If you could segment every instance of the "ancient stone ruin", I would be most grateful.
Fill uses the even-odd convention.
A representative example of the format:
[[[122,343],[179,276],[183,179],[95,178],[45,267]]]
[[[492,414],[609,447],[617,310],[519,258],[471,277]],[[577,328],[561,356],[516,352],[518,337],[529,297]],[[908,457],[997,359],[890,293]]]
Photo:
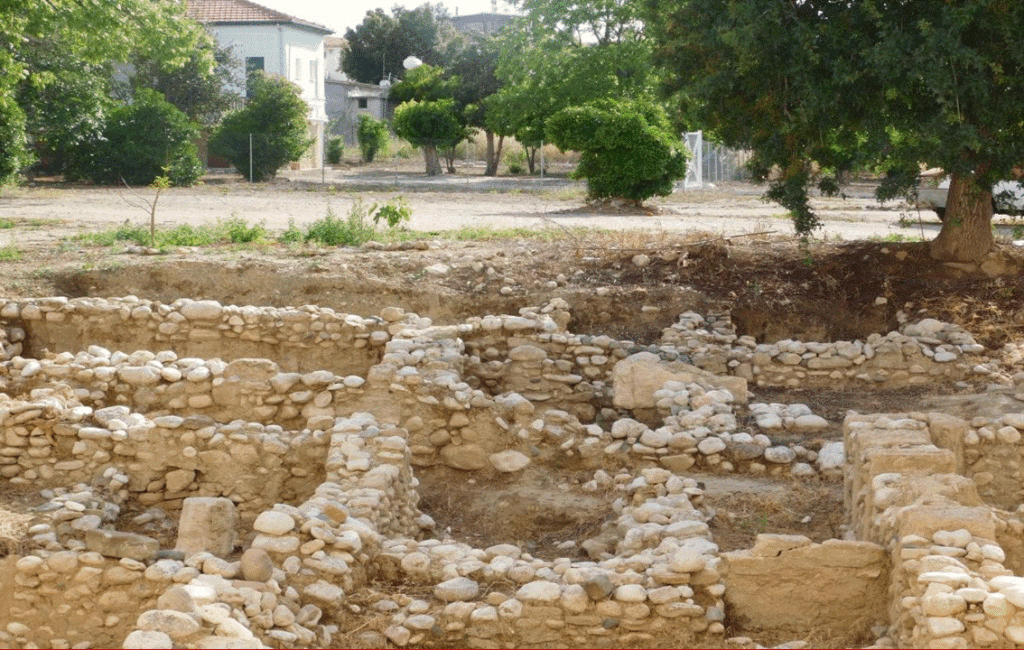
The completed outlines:
[[[1,512],[0,645],[7,647],[524,647],[752,646],[800,640],[893,647],[1024,647],[1024,491],[1020,349],[987,350],[962,328],[925,318],[863,341],[762,343],[736,334],[728,314],[683,313],[654,346],[572,333],[569,305],[561,298],[514,315],[489,315],[446,326],[394,307],[368,319],[318,307],[272,308],[183,299],[167,304],[131,297],[0,301],[0,469],[6,496]],[[582,538],[560,540],[556,556],[514,539],[479,547],[453,536],[420,506],[425,476],[463,487],[536,473],[557,477],[569,466],[589,480],[551,485],[571,505],[605,498],[603,524]],[[800,535],[760,534],[751,548],[722,551],[711,530],[715,515],[694,472],[761,477],[787,483],[842,484],[846,513],[843,529],[819,543]],[[908,406],[903,414],[848,413],[842,438],[813,448],[788,440],[830,426],[803,404],[751,403],[747,386],[892,388],[991,383],[988,405],[969,418]]]

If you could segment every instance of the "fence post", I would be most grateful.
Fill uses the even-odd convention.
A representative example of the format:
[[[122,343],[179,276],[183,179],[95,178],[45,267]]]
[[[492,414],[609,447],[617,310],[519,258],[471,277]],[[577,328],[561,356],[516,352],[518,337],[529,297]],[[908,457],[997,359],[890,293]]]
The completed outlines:
[[[253,137],[251,133],[249,135],[249,182],[253,182]]]

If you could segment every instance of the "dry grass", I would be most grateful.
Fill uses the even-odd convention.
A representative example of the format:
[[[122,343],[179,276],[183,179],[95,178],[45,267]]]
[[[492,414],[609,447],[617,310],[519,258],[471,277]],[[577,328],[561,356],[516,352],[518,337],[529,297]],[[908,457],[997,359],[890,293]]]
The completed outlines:
[[[794,482],[784,489],[767,492],[745,492],[716,497],[705,495],[705,504],[716,509],[716,516],[710,523],[716,542],[724,552],[752,547],[757,535],[763,533],[804,535],[817,542],[840,537],[840,526],[844,523],[845,511],[840,485],[822,482]]]

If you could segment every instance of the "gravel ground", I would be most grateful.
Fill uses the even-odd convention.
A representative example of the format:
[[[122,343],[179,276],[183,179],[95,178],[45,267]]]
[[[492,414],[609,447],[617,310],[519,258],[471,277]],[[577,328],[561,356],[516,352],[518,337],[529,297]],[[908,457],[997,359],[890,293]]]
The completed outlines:
[[[699,189],[679,189],[670,197],[649,201],[653,215],[626,214],[623,210],[586,206],[583,183],[562,178],[483,177],[475,167],[461,170],[459,174],[430,178],[411,170],[354,167],[342,170],[286,172],[274,183],[250,185],[231,175],[210,176],[205,184],[192,188],[173,188],[162,193],[157,204],[157,225],[170,227],[184,223],[196,225],[237,216],[251,223],[263,222],[270,230],[284,230],[292,222],[301,227],[325,215],[327,210],[344,217],[356,201],[371,203],[403,197],[413,210],[409,229],[431,231],[472,227],[511,228],[575,227],[676,232],[695,230],[730,236],[768,230],[781,235],[793,233],[792,224],[781,207],[761,200],[761,187],[740,182]],[[56,241],[76,232],[110,229],[127,221],[148,224],[153,189],[70,187],[46,182],[0,192],[0,219],[39,222],[28,233],[19,228],[18,241]],[[872,198],[870,186],[855,186],[847,198],[816,198],[813,202],[826,226],[816,236],[827,239],[852,240],[900,235],[905,238],[932,238],[940,226],[932,211],[919,213],[903,203],[893,202],[881,205]],[[0,246],[12,243],[12,232],[0,231]],[[912,221],[911,227],[901,227],[901,218]]]

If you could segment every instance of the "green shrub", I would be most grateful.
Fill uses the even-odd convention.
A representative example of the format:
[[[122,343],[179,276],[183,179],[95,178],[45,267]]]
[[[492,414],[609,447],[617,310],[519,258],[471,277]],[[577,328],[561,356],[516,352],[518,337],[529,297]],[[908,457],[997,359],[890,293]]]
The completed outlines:
[[[305,240],[328,246],[357,246],[373,239],[376,234],[376,230],[373,224],[367,222],[369,212],[361,201],[357,200],[346,219],[338,218],[329,208],[324,218],[314,221],[309,227],[305,236]]]
[[[344,154],[344,147],[342,139],[339,137],[333,137],[329,139],[327,150],[327,159],[329,164],[336,165],[340,163]]]
[[[28,165],[31,160],[28,151],[25,131],[26,123],[25,114],[15,101],[13,97],[8,94],[0,93],[0,186],[16,180],[21,170]]]
[[[107,184],[149,185],[158,177],[166,175],[174,185],[185,186],[192,185],[202,176],[203,168],[198,156],[195,140],[198,132],[197,127],[185,114],[164,99],[161,94],[149,89],[140,89],[131,104],[123,105],[112,110],[103,124],[102,135],[83,144],[90,154],[76,157],[84,169],[72,170],[72,175],[79,173],[93,182]]]
[[[389,138],[387,124],[366,114],[360,114],[357,136],[363,161],[368,163],[373,162],[378,152],[385,152]]]
[[[301,230],[295,225],[294,219],[290,218],[288,228],[279,235],[277,241],[284,243],[300,243],[305,240],[305,236]]]
[[[263,223],[259,223],[249,226],[247,222],[240,218],[233,218],[225,221],[223,225],[226,230],[227,240],[235,244],[252,243],[266,240],[269,236]]]
[[[639,202],[656,195],[665,196],[672,192],[674,181],[685,177],[686,159],[685,147],[673,131],[664,110],[653,104],[629,101],[606,100],[581,106],[566,108],[554,114],[546,123],[547,138],[563,151],[580,151],[581,157],[573,177],[586,178],[589,199],[619,197]]]
[[[228,159],[236,169],[251,182],[260,182],[272,179],[283,165],[300,159],[311,143],[306,120],[308,108],[300,96],[299,88],[284,78],[256,73],[249,78],[252,88],[252,97],[244,108],[228,115],[214,131],[209,142],[210,153]]]

